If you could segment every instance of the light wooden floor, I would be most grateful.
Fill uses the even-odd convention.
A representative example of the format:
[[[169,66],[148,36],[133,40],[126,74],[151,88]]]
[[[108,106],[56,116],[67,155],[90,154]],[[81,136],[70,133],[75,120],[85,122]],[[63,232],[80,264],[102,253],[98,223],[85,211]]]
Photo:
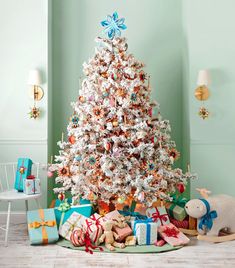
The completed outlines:
[[[58,268],[83,267],[113,267],[139,267],[143,268],[154,267],[162,268],[167,267],[178,268],[199,267],[201,268],[218,267],[222,268],[235,267],[235,241],[221,244],[209,244],[205,242],[199,242],[194,239],[191,241],[190,245],[181,249],[167,253],[138,255],[132,254],[116,254],[94,253],[93,255],[87,254],[83,252],[71,250],[54,245],[42,246],[30,246],[28,240],[26,224],[21,224],[19,225],[11,226],[9,246],[6,249],[3,245],[3,233],[0,231],[0,267],[8,267],[16,268],[21,267],[40,268],[44,267],[49,268],[54,267]]]

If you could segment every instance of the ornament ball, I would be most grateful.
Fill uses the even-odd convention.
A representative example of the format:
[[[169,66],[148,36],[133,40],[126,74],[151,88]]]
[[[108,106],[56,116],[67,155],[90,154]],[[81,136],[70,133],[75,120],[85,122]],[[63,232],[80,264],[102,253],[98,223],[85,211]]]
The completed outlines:
[[[47,177],[50,178],[52,178],[54,174],[53,172],[49,171],[47,173]]]
[[[181,183],[180,182],[177,186],[178,191],[181,193],[183,193],[185,190],[185,186]]]
[[[63,201],[65,198],[65,194],[63,193],[59,193],[58,195],[58,199],[61,201]]]

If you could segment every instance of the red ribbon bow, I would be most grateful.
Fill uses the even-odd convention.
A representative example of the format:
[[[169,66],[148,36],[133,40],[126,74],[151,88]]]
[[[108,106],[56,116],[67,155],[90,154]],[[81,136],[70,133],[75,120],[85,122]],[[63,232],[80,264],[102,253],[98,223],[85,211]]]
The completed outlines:
[[[162,214],[162,216],[156,207],[156,212],[153,213],[151,217],[154,222],[157,222],[159,218],[161,222],[161,225],[163,225],[163,222],[167,222],[168,218],[168,215],[166,214]]]
[[[166,226],[163,232],[164,232],[164,233],[167,237],[171,237],[178,238],[179,230],[173,227],[172,228],[167,226]]]

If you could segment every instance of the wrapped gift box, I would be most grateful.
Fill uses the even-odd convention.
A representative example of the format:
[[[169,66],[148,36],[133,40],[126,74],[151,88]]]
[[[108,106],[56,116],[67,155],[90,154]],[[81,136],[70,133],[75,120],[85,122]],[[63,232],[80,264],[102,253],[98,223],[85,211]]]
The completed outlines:
[[[125,222],[126,223],[125,227],[121,228],[115,225],[113,227],[113,231],[117,233],[118,235],[118,239],[115,239],[119,242],[123,242],[127,236],[131,235],[132,234],[132,230],[129,225]],[[116,210],[114,210],[105,215],[105,219],[110,220],[116,221],[118,225],[119,219],[120,217],[124,217]]]
[[[146,212],[147,217],[152,219],[154,223],[155,222],[156,222],[158,226],[165,225],[170,223],[169,217],[164,206],[160,206],[162,207],[152,207],[147,209]]]
[[[176,246],[185,245],[189,243],[189,238],[183,234],[180,230],[171,223],[170,224],[162,226],[159,227],[158,230],[159,233],[162,238],[168,243],[172,246]]]
[[[167,202],[166,201],[165,206],[170,217],[175,219],[181,221],[185,219],[187,215],[185,209],[184,210],[185,205],[188,201],[188,199],[184,198],[185,197],[173,195],[172,198],[172,202]]]
[[[137,243],[140,245],[150,245],[154,244],[157,240],[158,230],[158,225],[156,222],[152,222],[151,218],[147,220],[138,220],[134,222],[134,237],[135,235],[137,239]]]
[[[54,209],[38,209],[40,210],[28,211],[27,213],[27,217],[28,229],[30,241],[31,244],[42,244],[55,243],[58,239],[59,237],[55,218]]]
[[[104,217],[97,213],[95,213],[91,215],[90,218],[91,220],[95,221],[97,225],[104,225],[102,224],[106,221],[105,217]]]
[[[17,190],[21,192],[23,192],[24,188],[24,181],[31,173],[32,164],[33,164],[31,159],[27,158],[19,158],[18,161],[16,173],[15,182],[14,188]]]
[[[185,210],[184,208],[179,206],[175,204],[170,203],[166,203],[165,206],[169,215],[173,218],[180,221],[184,220],[187,215]]]
[[[68,218],[72,215],[73,212],[76,212],[86,217],[90,217],[92,213],[93,208],[91,204],[89,203],[82,205],[77,205],[75,206],[71,205],[72,200],[66,200],[61,202],[58,198],[55,203],[55,213],[57,224],[59,227],[64,223],[66,222]]]
[[[28,179],[28,177],[25,181],[24,179],[24,193],[28,195],[39,194],[40,194],[40,179],[36,178]]]
[[[85,224],[85,220],[88,218],[76,212],[73,212],[71,215],[64,224],[60,226],[59,230],[59,234],[66,239],[69,240],[71,235],[74,230],[79,230],[84,227],[82,226]]]
[[[100,216],[100,215],[96,213],[96,214],[91,216],[91,218],[86,219],[84,224],[83,225],[83,230],[88,233],[91,240],[95,245],[99,245],[99,239],[103,233],[103,227],[101,223],[101,222],[103,223],[104,222]],[[95,220],[92,220],[93,219]]]
[[[115,240],[118,242],[124,242],[126,237],[130,236],[130,234],[131,236],[133,232],[130,226],[127,223],[126,227],[120,228],[117,226],[113,226],[113,231],[118,234],[118,238]]]

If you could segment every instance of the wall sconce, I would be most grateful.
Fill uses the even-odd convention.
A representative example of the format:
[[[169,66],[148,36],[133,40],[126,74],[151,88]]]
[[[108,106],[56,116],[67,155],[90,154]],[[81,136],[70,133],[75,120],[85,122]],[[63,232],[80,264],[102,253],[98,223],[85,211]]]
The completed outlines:
[[[31,87],[30,90],[30,97],[33,98],[34,102],[34,104],[32,108],[30,108],[30,113],[29,111],[30,118],[37,119],[40,115],[40,109],[36,107],[36,102],[41,100],[42,99],[44,95],[44,91],[43,90],[39,85],[43,84],[42,83],[42,78],[39,70],[35,69],[29,71],[28,81],[28,85],[32,86]]]
[[[195,89],[195,93],[194,94],[197,100],[202,101],[203,103],[199,110],[199,115],[203,120],[208,118],[209,116],[209,112],[204,105],[204,101],[205,101],[209,98],[210,94],[208,87],[208,86],[210,83],[210,78],[208,70],[200,70],[198,74],[198,78],[197,83],[198,87]]]

